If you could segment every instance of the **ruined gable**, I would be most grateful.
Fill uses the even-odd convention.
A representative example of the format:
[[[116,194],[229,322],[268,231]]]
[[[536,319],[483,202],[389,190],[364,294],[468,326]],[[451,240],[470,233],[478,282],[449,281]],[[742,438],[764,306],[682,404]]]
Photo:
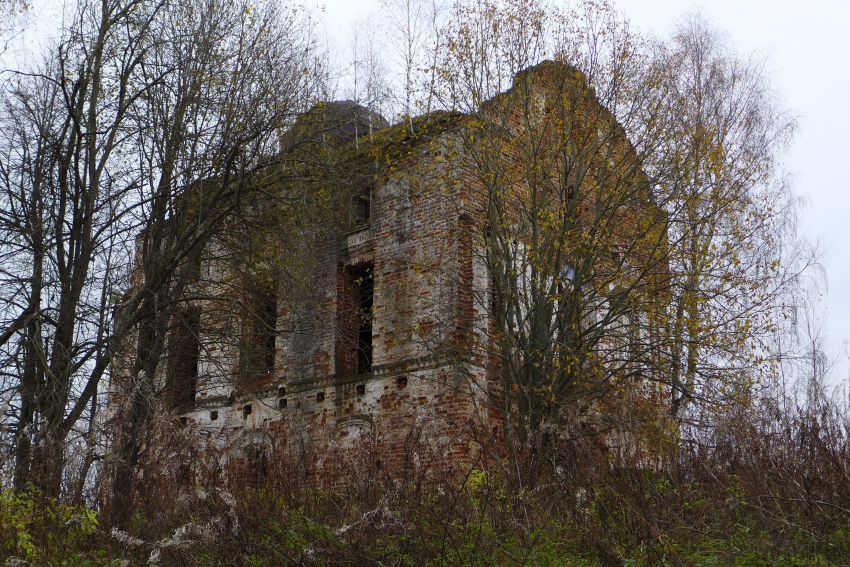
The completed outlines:
[[[500,418],[488,400],[494,376],[488,340],[492,284],[480,255],[487,223],[476,184],[463,161],[471,158],[462,143],[481,132],[481,124],[513,134],[512,110],[505,111],[516,91],[494,98],[477,117],[440,112],[389,128],[381,118],[350,102],[325,103],[302,117],[280,138],[283,151],[255,175],[254,187],[201,256],[198,276],[175,315],[161,378],[176,411],[193,431],[213,444],[233,480],[258,483],[275,465],[294,458],[308,474],[330,475],[337,463],[364,448],[381,457],[370,465],[393,470],[435,461],[451,468],[476,456],[475,441],[493,436]],[[514,89],[534,87],[542,131],[554,142],[588,134],[586,113],[597,112],[596,120],[611,122],[610,113],[602,113],[582,78],[559,64],[544,64],[526,84],[518,77]],[[551,96],[570,97],[581,128],[565,129],[546,101]],[[521,179],[510,177],[519,167],[506,144],[502,161],[511,190],[523,191]],[[612,155],[629,151],[620,139],[612,141]],[[638,184],[639,173],[632,170],[617,175],[633,176]]]

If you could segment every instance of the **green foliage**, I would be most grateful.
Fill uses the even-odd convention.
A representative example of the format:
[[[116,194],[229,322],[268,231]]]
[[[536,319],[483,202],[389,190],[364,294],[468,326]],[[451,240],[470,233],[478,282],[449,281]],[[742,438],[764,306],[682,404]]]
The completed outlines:
[[[37,564],[57,564],[57,560],[62,559],[61,565],[90,565],[77,554],[77,550],[84,548],[99,526],[96,511],[84,507],[61,504],[52,499],[46,499],[38,491],[18,492],[6,488],[0,494],[0,553],[4,556],[16,556]]]
[[[180,548],[163,548],[161,563],[206,566],[248,565],[259,567],[286,564],[360,564],[400,566],[503,565],[543,566],[652,565],[830,567],[846,564],[850,548],[850,518],[844,518],[827,533],[817,533],[817,520],[796,506],[781,506],[779,501],[753,506],[753,490],[744,476],[720,478],[721,471],[683,481],[669,471],[606,468],[591,479],[582,468],[569,472],[570,482],[550,479],[536,490],[511,493],[509,479],[497,470],[474,469],[457,482],[420,486],[383,483],[378,478],[369,492],[352,485],[326,489],[300,488],[295,494],[269,489],[253,489],[234,494],[236,507],[227,512],[219,503],[195,507],[188,515],[172,510],[137,510],[131,530],[148,544],[129,550],[116,541],[97,542],[97,518],[93,510],[58,504],[32,493],[3,492],[0,498],[0,531],[3,556],[16,555],[36,564],[82,567],[106,566],[124,560],[144,565],[154,543],[187,522],[219,526],[215,537]],[[220,521],[225,516],[236,520],[228,525]]]

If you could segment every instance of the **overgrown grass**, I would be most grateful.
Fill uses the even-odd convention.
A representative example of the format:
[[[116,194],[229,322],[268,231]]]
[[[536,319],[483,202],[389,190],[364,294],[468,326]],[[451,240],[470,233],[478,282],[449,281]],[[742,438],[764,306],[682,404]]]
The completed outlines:
[[[99,525],[95,511],[45,500],[36,493],[3,492],[0,498],[0,547],[4,557],[19,557],[34,565],[97,566],[101,565],[258,566],[293,565],[631,565],[837,566],[850,564],[850,458],[847,411],[830,404],[790,411],[766,402],[760,407],[723,416],[711,430],[690,435],[688,442],[659,453],[653,467],[583,448],[576,442],[552,449],[547,472],[530,487],[517,489],[506,462],[473,466],[441,476],[434,471],[400,477],[384,473],[354,474],[331,488],[310,488],[282,470],[267,478],[264,486],[228,492],[218,478],[168,491],[154,484],[145,489],[125,533]],[[377,456],[361,455],[361,462]]]
[[[238,565],[269,566],[293,564],[352,565],[780,565],[816,566],[845,565],[850,557],[850,518],[845,517],[821,533],[812,530],[825,519],[812,516],[811,510],[761,502],[736,482],[722,488],[713,481],[694,480],[681,485],[666,473],[612,471],[611,484],[595,486],[578,498],[551,485],[517,499],[501,496],[497,480],[457,487],[454,494],[427,491],[414,494],[402,487],[389,489],[378,501],[365,501],[342,488],[326,491],[304,491],[309,504],[295,505],[282,495],[265,489],[247,490],[235,496],[231,506],[215,497],[185,516],[137,513],[128,535],[97,529],[93,511],[44,506],[40,518],[28,521],[22,516],[39,503],[23,495],[4,493],[3,550],[6,556],[16,555],[38,565],[111,565],[115,559],[127,559],[130,565]],[[9,515],[8,501],[15,511]]]

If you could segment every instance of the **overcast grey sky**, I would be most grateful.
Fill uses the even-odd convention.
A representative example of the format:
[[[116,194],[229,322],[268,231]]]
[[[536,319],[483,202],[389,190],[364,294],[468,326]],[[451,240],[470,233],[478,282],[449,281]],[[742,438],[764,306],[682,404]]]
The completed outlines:
[[[799,131],[784,166],[792,178],[795,191],[807,201],[800,220],[802,233],[821,244],[828,285],[824,291],[823,306],[826,317],[827,349],[829,356],[839,356],[838,378],[846,378],[850,367],[844,350],[850,346],[850,185],[847,169],[850,164],[850,111],[846,102],[850,89],[850,0],[811,0],[804,2],[785,0],[619,0],[617,4],[640,30],[661,37],[667,35],[678,18],[689,12],[699,11],[728,37],[728,41],[742,54],[755,53],[766,57],[768,74],[773,80],[777,94],[799,122]],[[316,8],[327,38],[342,54],[349,47],[355,24],[364,33],[379,33],[378,28],[364,23],[381,10],[378,0],[302,0],[305,5]],[[61,17],[61,1],[37,0],[28,17],[30,31],[15,40],[12,51],[32,46],[43,31],[56,27]]]

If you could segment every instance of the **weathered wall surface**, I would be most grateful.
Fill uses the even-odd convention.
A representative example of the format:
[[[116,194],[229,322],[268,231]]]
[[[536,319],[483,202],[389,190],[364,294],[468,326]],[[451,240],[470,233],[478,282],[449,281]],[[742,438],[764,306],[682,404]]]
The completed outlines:
[[[304,175],[288,173],[289,182],[328,195],[331,213],[301,220],[300,233],[276,232],[273,209],[264,213],[269,224],[256,247],[267,250],[256,259],[243,251],[251,248],[251,237],[214,243],[204,254],[199,278],[185,303],[200,314],[197,332],[199,352],[191,395],[195,402],[174,409],[195,438],[211,446],[231,481],[256,483],[273,472],[327,482],[363,467],[400,473],[473,464],[479,445],[496,437],[501,412],[508,413],[510,402],[501,387],[499,343],[492,312],[494,300],[484,241],[490,196],[484,185],[490,178],[505,186],[502,230],[510,237],[528,187],[528,158],[522,149],[534,144],[546,158],[546,170],[572,193],[573,177],[559,179],[586,129],[593,141],[585,161],[605,174],[609,186],[587,174],[586,198],[559,213],[575,227],[557,239],[558,244],[579,246],[601,224],[584,221],[607,190],[621,212],[603,217],[609,226],[611,253],[619,253],[623,240],[636,239],[651,210],[639,165],[610,170],[616,158],[631,151],[609,113],[600,107],[582,81],[553,82],[547,74],[563,75],[567,71],[555,63],[530,70],[531,108],[512,104],[522,82],[484,107],[478,129],[464,129],[470,119],[442,113],[417,122],[418,135],[411,135],[404,124],[361,137],[358,143],[331,148],[320,135],[309,137],[313,159],[329,160]],[[251,312],[252,292],[265,286],[275,298],[270,322]],[[572,128],[577,116],[613,127],[612,142],[596,140],[601,128]],[[264,357],[260,344],[273,345],[273,357],[245,372],[246,351]],[[629,384],[629,392],[594,413],[613,416],[637,390]],[[621,360],[626,341],[598,343]],[[557,114],[547,102],[561,98],[562,91],[573,93]],[[507,250],[515,251],[524,241],[506,236]],[[484,142],[469,148],[477,130],[486,133]],[[607,266],[602,260],[591,266],[596,278]],[[262,263],[279,264],[283,269],[255,270]],[[484,160],[476,174],[466,161]],[[300,138],[292,135],[288,148],[297,148]],[[611,187],[612,174],[623,198]],[[632,248],[642,253],[640,237]]]
[[[238,382],[240,320],[235,310],[216,300],[193,302],[201,312],[200,334],[202,350],[195,404],[184,413],[186,425],[220,448],[234,480],[249,482],[274,468],[277,460],[295,461],[310,474],[333,478],[340,465],[366,452],[375,455],[374,467],[398,471],[406,467],[437,467],[468,462],[473,455],[472,434],[485,418],[482,361],[475,365],[456,357],[460,335],[467,344],[473,328],[472,286],[480,286],[479,296],[486,296],[486,275],[481,265],[474,271],[469,239],[464,237],[458,185],[444,159],[434,159],[452,138],[445,136],[429,140],[389,171],[382,172],[372,190],[370,221],[345,231],[327,231],[310,246],[314,256],[307,297],[280,287],[274,372],[251,383]],[[374,279],[371,370],[357,373],[339,352],[345,325],[340,316],[349,307],[347,273],[370,265]],[[215,296],[231,293],[226,272],[209,265],[202,269],[208,293]]]

